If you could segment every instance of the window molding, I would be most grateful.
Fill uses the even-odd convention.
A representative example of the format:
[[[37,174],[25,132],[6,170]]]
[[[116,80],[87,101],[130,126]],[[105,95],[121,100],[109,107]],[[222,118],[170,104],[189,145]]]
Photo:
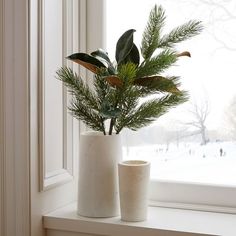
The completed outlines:
[[[0,72],[0,138],[1,142],[0,147],[1,151],[0,172],[1,177],[0,186],[0,211],[1,224],[0,231],[1,235],[8,236],[30,236],[30,176],[29,172],[30,168],[29,141],[29,126],[30,122],[29,117],[29,56],[28,46],[29,44],[28,33],[29,24],[28,19],[28,12],[29,0],[2,0],[0,3],[0,60],[1,67]]]
[[[4,195],[4,165],[5,167],[4,158],[5,155],[4,150],[4,123],[5,125],[4,116],[4,109],[3,104],[4,106],[3,85],[3,48],[4,50],[3,41],[3,37],[1,37],[2,34],[3,36],[3,20],[4,16],[3,5],[3,1],[0,1],[0,231],[0,235],[4,235],[5,221],[4,202],[5,202]]]
[[[62,116],[63,123],[62,128],[63,138],[63,142],[62,167],[54,171],[46,172],[46,158],[51,158],[45,155],[45,79],[45,33],[45,0],[41,0],[43,1],[39,1],[39,33],[38,37],[39,43],[39,91],[38,99],[39,103],[39,157],[40,167],[39,171],[40,175],[40,191],[44,191],[55,187],[65,183],[66,182],[73,180],[74,174],[73,146],[73,118],[68,113],[67,106],[69,102],[69,95],[67,95],[67,89],[62,84],[62,96],[63,118]],[[73,30],[73,1],[61,1],[62,15],[61,23],[62,25],[62,48],[61,46],[62,54],[62,58],[65,58],[69,52],[73,50],[74,35]],[[62,65],[67,65],[72,64],[63,59],[62,60]]]
[[[195,183],[191,183],[175,181],[152,180],[150,184],[150,206],[156,206],[167,207],[185,209],[205,211],[219,212],[224,213],[236,213],[236,205],[235,201],[236,197],[236,186],[224,186],[207,184]]]

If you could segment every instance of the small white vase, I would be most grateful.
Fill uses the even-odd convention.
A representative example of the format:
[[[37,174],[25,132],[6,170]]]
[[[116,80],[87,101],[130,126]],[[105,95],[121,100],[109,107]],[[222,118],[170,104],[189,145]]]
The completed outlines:
[[[79,171],[78,194],[78,214],[83,216],[92,217],[110,217],[119,215],[119,205],[118,182],[118,164],[122,159],[122,153],[121,140],[119,135],[103,135],[101,132],[84,132],[80,137],[79,154]]]
[[[150,163],[145,161],[133,160],[129,160],[131,161],[126,161],[119,163],[118,169],[119,173],[119,186],[120,202],[121,216],[121,220],[126,221],[143,221],[147,219],[148,195],[148,191],[150,172]]]

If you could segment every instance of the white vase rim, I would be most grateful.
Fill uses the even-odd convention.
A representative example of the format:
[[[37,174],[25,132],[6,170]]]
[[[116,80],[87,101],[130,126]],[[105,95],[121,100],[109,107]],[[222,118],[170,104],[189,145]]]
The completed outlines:
[[[119,163],[119,165],[126,166],[145,166],[150,165],[150,162],[142,160],[125,160],[127,161],[123,161]]]
[[[109,134],[104,135],[104,133],[99,131],[86,131],[84,132],[83,132],[79,135],[86,136],[101,136],[108,137],[115,136],[119,136],[119,134],[113,133],[111,134],[113,135],[107,135]]]

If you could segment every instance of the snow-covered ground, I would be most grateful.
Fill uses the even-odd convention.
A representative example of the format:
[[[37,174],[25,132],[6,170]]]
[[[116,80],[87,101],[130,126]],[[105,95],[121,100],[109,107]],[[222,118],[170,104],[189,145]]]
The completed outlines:
[[[166,145],[153,145],[123,148],[123,155],[124,159],[139,159],[146,160],[151,162],[151,178],[157,179],[181,181],[227,185],[236,185],[236,142],[211,142],[204,146],[192,143],[180,143],[179,145],[173,144],[169,145],[168,150]]]

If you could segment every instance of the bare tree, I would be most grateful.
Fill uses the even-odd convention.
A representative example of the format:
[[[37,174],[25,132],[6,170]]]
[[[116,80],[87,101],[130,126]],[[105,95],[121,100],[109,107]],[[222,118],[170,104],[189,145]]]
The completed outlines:
[[[236,1],[234,0],[197,0],[199,1],[191,0],[182,0],[182,2],[190,3],[191,4],[196,8],[202,9],[204,5],[206,10],[207,7],[208,17],[208,22],[204,21],[206,28],[205,30],[213,37],[215,41],[219,43],[219,48],[215,49],[225,49],[231,52],[235,52],[236,51],[235,42],[236,41],[234,41],[230,43],[226,38],[230,38],[231,40],[235,38],[235,32],[236,32],[232,26],[236,24]],[[232,27],[228,27],[228,24],[232,25],[230,26]]]
[[[190,115],[189,121],[188,122],[184,122],[184,124],[190,127],[195,129],[195,131],[193,131],[192,135],[195,135],[200,134],[201,136],[201,144],[205,146],[208,140],[206,134],[206,120],[210,112],[209,107],[209,103],[207,99],[203,101],[205,102],[199,103],[195,102],[197,101],[191,103],[191,106],[188,112]]]
[[[175,143],[178,148],[180,143],[180,142],[187,137],[188,126],[187,128],[185,124],[183,124],[179,119],[173,118],[171,118],[167,124],[166,129],[167,130],[165,134],[165,141],[167,146],[167,148],[170,143]]]

